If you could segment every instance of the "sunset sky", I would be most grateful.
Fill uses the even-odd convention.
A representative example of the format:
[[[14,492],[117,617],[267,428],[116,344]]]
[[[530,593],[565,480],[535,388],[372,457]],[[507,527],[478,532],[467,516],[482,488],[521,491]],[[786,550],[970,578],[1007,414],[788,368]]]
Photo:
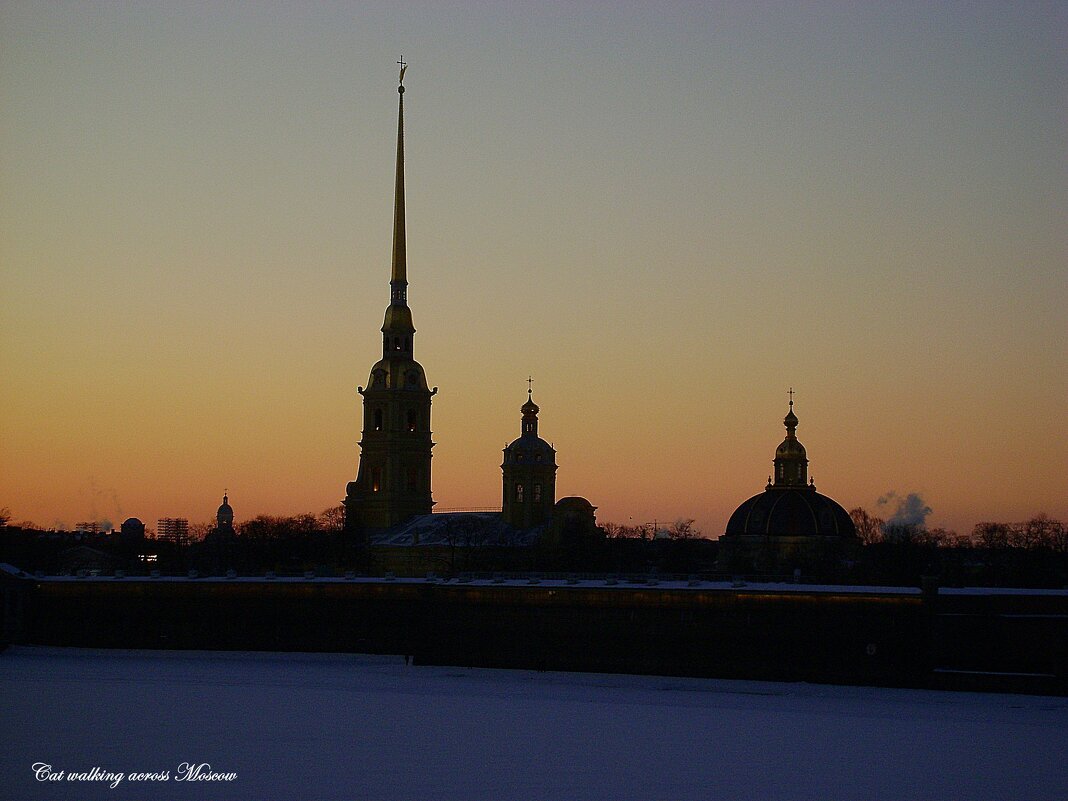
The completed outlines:
[[[439,391],[433,402],[433,496],[440,508],[500,505],[502,447],[517,435],[529,373],[541,411],[541,434],[558,449],[558,494],[589,497],[603,523],[695,518],[706,535],[717,536],[740,501],[764,489],[791,386],[816,488],[845,505],[886,515],[880,496],[917,492],[933,510],[927,524],[969,531],[977,520],[1019,521],[1040,512],[1068,519],[1068,313],[1068,3],[473,3],[3,2],[0,21],[0,506],[41,525],[168,516],[208,520],[228,487],[238,522],[258,514],[314,513],[339,502],[357,471],[361,386],[381,350],[379,330],[389,294],[398,57],[404,55],[409,300],[417,329],[414,353]]]

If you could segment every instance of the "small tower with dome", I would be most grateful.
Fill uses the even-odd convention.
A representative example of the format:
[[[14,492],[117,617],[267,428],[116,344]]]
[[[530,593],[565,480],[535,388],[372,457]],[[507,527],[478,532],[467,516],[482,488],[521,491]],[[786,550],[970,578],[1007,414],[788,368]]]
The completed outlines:
[[[528,398],[521,408],[521,435],[505,448],[502,466],[503,478],[503,493],[502,516],[504,522],[517,529],[529,529],[549,523],[552,517],[555,500],[555,477],[557,466],[553,447],[538,436],[538,416],[540,409],[532,398],[532,388],[528,386]]]
[[[789,404],[789,410],[784,420],[784,425],[786,429],[786,437],[776,450],[774,461],[774,486],[785,487],[789,486],[798,487],[803,487],[807,485],[808,463],[807,454],[803,444],[796,438],[796,429],[799,421],[793,410],[792,388]]]
[[[216,531],[222,534],[234,534],[233,526],[234,512],[228,501],[228,495],[225,490],[222,503],[218,508],[216,518],[217,522]]]

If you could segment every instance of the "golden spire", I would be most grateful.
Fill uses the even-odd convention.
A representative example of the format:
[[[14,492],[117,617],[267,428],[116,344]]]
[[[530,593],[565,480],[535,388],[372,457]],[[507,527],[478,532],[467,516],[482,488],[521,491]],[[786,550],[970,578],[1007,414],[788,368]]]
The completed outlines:
[[[404,180],[403,129],[403,95],[404,91],[403,80],[407,66],[402,55],[398,62],[400,66],[399,87],[399,107],[394,220],[391,284],[391,303],[406,304],[406,247],[405,224]]]

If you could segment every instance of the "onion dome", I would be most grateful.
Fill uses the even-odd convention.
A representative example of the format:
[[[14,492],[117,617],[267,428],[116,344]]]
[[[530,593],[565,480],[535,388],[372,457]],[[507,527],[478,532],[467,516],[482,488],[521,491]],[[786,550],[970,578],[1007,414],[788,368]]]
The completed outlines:
[[[551,445],[538,436],[538,414],[540,410],[538,406],[532,399],[532,390],[528,388],[528,400],[521,408],[522,418],[521,435],[506,447],[504,453],[504,463],[540,463],[555,465],[555,451]]]
[[[807,468],[808,462],[805,448],[796,437],[796,428],[799,422],[793,410],[792,396],[789,403],[789,410],[783,422],[787,432],[785,438],[776,450],[774,461],[774,486],[796,486],[805,487],[807,483]]]
[[[528,390],[528,400],[521,408],[524,420],[532,418],[536,426],[537,416],[540,411],[539,406],[533,401],[531,396],[532,390]]]

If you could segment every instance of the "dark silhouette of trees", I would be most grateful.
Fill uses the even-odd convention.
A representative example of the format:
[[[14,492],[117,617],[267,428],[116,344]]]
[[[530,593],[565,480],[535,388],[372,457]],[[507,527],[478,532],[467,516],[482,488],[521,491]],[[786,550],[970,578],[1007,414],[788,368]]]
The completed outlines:
[[[605,532],[606,537],[610,539],[628,539],[651,540],[655,534],[655,527],[649,523],[627,525],[609,522],[601,525],[601,527]]]
[[[1068,529],[1063,522],[1050,518],[1047,514],[1041,513],[1027,521],[1019,523],[981,522],[974,526],[971,537],[971,544],[980,547],[992,549],[1016,548],[1023,549],[1047,549],[1060,553],[1068,552]]]
[[[189,537],[190,541],[195,542],[203,541],[208,534],[215,528],[215,524],[207,521],[199,521],[201,522],[190,523],[188,529]]]
[[[849,511],[849,515],[855,525],[857,533],[863,544],[868,545],[883,541],[883,532],[885,525],[885,521],[878,517],[870,514],[864,509],[859,506]]]
[[[702,538],[702,533],[695,525],[695,519],[683,519],[681,518],[672,523],[668,530],[669,535],[672,540],[685,540]]]
[[[344,529],[345,515],[345,510],[343,504],[339,504],[328,508],[319,513],[317,519],[320,529],[325,532],[340,532]]]

